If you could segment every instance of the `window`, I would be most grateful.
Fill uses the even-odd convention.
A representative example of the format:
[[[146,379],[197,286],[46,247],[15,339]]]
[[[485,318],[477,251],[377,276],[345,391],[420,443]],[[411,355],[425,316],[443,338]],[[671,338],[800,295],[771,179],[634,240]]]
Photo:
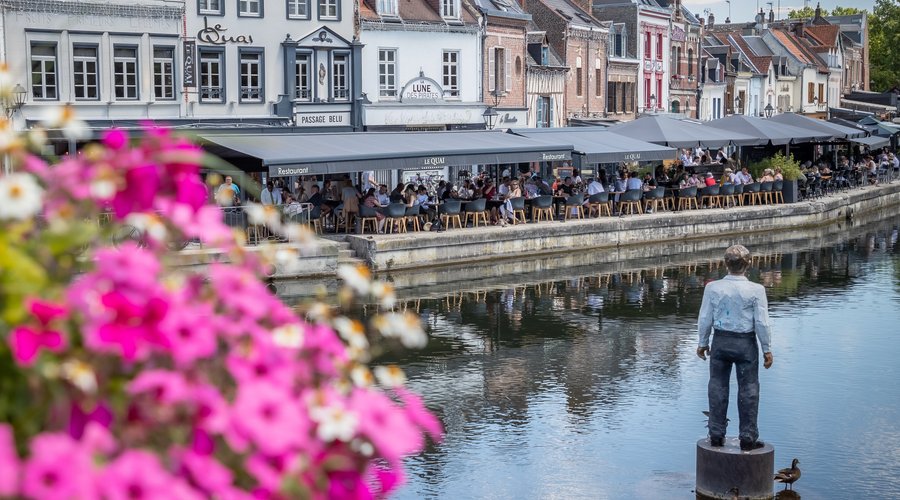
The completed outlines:
[[[225,95],[223,73],[224,75],[224,53],[222,49],[214,50],[207,48],[202,48],[199,53],[200,65],[199,63],[200,75],[200,100],[210,102],[224,102]]]
[[[549,64],[549,47],[545,46],[541,46],[541,66],[545,66]]]
[[[501,47],[493,47],[489,52],[489,90],[499,93],[503,93],[509,90],[509,81],[511,77],[509,74],[509,60],[505,48]]]
[[[651,84],[649,76],[646,76],[644,80],[644,87],[645,101],[644,105],[646,108],[650,108],[650,96],[652,92]]]
[[[263,52],[255,50],[250,50],[244,49],[239,51],[240,57],[240,100],[248,102],[261,102],[264,97],[264,90],[262,80],[263,68]]]
[[[398,16],[398,9],[397,0],[377,0],[377,10],[379,15],[386,16]]]
[[[819,83],[818,88],[818,101],[820,105],[824,104],[825,103],[824,94],[824,84]]]
[[[812,103],[815,96],[815,84],[809,81],[808,85],[807,98],[807,102],[811,104]]]
[[[287,17],[290,19],[309,19],[309,0],[287,0]]]
[[[223,0],[198,0],[198,10],[199,14],[204,15],[224,15],[223,8]]]
[[[616,99],[618,94],[616,91],[617,82],[607,82],[607,100],[606,107],[608,113],[612,113],[617,112],[616,105]]]
[[[311,59],[312,55],[309,53],[297,53],[295,61],[295,89],[294,98],[303,101],[310,101],[312,97],[311,92]]]
[[[118,100],[133,100],[138,99],[137,68],[137,47],[114,47],[113,71],[114,75],[114,86],[115,98]]]
[[[92,47],[76,46],[73,49],[73,73],[74,93],[76,100],[94,100],[99,99],[98,77],[98,50],[96,46]]]
[[[335,100],[349,100],[348,69],[348,54],[334,54],[332,61],[332,98]]]
[[[338,19],[338,0],[319,0],[318,7],[318,15],[319,19],[330,19],[334,20]]]
[[[664,34],[661,33],[657,34],[657,48],[656,57],[659,61],[663,59],[663,35]]]
[[[174,48],[170,47],[153,47],[153,63],[154,95],[157,100],[167,100],[174,99]]]
[[[602,84],[603,80],[602,77],[601,70],[598,66],[595,70],[595,93],[596,97],[602,97]]]
[[[635,82],[629,82],[624,85],[625,90],[624,93],[624,112],[629,113],[633,113],[635,110]]]
[[[650,32],[646,32],[645,35],[644,58],[649,59],[651,58],[652,42],[652,35]]]
[[[442,84],[444,91],[446,97],[459,98],[459,53],[458,51],[448,51],[444,50],[442,57]]]
[[[688,48],[687,55],[687,72],[688,76],[692,78],[694,75],[693,48]]]
[[[238,0],[238,13],[239,17],[262,17],[263,15],[262,11],[263,7],[262,0]]]
[[[441,16],[445,18],[458,18],[459,16],[457,5],[457,0],[441,0]]]
[[[378,55],[379,67],[379,97],[397,98],[397,92],[396,77],[397,73],[396,69],[397,53],[396,49],[379,49]]]
[[[57,87],[56,58],[56,44],[39,44],[33,43],[31,46],[31,90],[32,98],[36,100],[54,100],[58,99]]]
[[[657,86],[657,91],[656,95],[657,99],[656,101],[658,109],[664,109],[663,94],[662,76],[658,75],[656,80]]]
[[[613,29],[613,39],[611,45],[612,51],[612,55],[619,57],[625,57],[624,51],[625,41],[625,29],[624,24],[620,26],[615,26]]]
[[[536,121],[536,128],[547,128],[552,127],[552,102],[550,96],[540,96],[537,98]]]
[[[582,61],[581,57],[576,57],[576,73],[575,77],[576,79],[576,96],[583,96],[583,74]]]

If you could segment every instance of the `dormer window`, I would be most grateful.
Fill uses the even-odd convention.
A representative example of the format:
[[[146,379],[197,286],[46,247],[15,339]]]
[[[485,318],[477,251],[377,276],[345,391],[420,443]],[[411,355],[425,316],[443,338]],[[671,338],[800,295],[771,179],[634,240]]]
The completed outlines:
[[[398,4],[397,0],[377,0],[377,10],[379,15],[384,16],[398,16]]]
[[[441,0],[441,17],[446,18],[459,19],[459,0]]]

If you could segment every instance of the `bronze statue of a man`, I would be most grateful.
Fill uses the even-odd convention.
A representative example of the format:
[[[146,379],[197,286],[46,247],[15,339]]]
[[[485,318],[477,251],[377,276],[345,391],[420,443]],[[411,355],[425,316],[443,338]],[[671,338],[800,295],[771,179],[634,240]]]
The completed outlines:
[[[709,412],[709,437],[712,446],[722,446],[725,438],[731,369],[735,365],[738,385],[739,436],[741,449],[747,451],[759,448],[764,445],[759,439],[757,423],[759,399],[759,385],[758,372],[760,347],[764,355],[764,366],[767,370],[773,364],[773,356],[770,350],[771,329],[766,294],[764,286],[749,281],[744,275],[750,263],[750,251],[742,245],[733,245],[725,251],[725,263],[729,273],[726,277],[708,284],[705,288],[698,320],[699,345],[696,354],[705,361],[708,352],[710,359],[710,378],[708,386]],[[711,332],[714,336],[711,349],[709,343]]]

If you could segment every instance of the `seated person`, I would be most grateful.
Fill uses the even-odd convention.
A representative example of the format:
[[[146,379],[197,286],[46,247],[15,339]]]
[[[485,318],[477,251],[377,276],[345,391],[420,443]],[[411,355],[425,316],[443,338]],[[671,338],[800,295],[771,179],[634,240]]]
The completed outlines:
[[[639,174],[636,172],[630,172],[625,186],[627,190],[643,190],[643,183],[639,177]]]
[[[707,172],[705,176],[704,183],[705,186],[708,187],[713,186],[717,184],[712,173],[713,172]]]

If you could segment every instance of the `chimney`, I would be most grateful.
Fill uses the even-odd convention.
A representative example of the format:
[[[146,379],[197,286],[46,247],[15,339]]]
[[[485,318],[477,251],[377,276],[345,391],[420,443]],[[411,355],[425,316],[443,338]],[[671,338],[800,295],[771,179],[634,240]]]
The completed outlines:
[[[821,19],[821,8],[820,3],[817,3],[817,6],[815,10],[815,18],[813,19]]]
[[[774,8],[773,10],[770,6],[769,18],[769,22],[770,24],[775,22],[775,17]]]
[[[804,34],[804,23],[801,21],[793,24],[792,28],[795,35],[799,38],[803,38]]]
[[[708,17],[708,26],[712,27],[715,23],[715,18],[713,13],[711,11]]]
[[[731,22],[730,17],[726,17],[725,22],[725,24],[730,24]]]

